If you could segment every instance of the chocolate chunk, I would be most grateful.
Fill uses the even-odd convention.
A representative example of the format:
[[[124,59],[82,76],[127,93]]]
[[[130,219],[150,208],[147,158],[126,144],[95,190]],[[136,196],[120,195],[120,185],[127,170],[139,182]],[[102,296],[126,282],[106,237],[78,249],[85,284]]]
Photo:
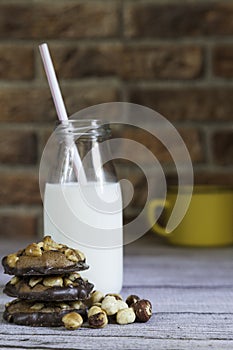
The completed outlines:
[[[85,281],[77,274],[77,278],[73,278],[74,274],[69,274],[61,276],[53,275],[49,277],[18,277],[16,284],[14,278],[5,285],[4,291],[8,296],[15,297],[22,299],[28,300],[49,301],[63,301],[65,300],[70,301],[79,300],[83,300],[87,299],[94,286],[91,282]]]
[[[62,317],[66,314],[71,312],[75,312],[81,315],[84,320],[88,319],[87,318],[86,306],[81,302],[79,308],[75,308],[72,302],[62,303],[56,303],[58,302],[50,303],[43,303],[23,301],[17,299],[6,305],[3,317],[8,322],[20,325],[35,326],[45,327],[46,326],[63,326]]]

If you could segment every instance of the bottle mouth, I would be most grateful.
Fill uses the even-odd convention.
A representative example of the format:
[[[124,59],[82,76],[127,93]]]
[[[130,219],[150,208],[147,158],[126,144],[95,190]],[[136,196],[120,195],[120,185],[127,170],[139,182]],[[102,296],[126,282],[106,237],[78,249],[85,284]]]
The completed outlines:
[[[101,137],[105,139],[110,137],[111,135],[111,131],[110,127],[108,123],[98,119],[85,119],[80,120],[76,119],[69,119],[66,121],[59,121],[56,123],[56,127],[55,132],[59,135],[67,135],[74,136],[80,138],[97,138]]]

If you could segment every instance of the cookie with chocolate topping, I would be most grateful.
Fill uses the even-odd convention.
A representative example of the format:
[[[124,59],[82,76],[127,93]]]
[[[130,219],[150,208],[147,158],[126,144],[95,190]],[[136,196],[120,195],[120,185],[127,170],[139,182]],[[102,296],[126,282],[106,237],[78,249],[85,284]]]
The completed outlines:
[[[93,284],[86,281],[85,282],[77,272],[61,275],[39,276],[13,277],[6,285],[3,292],[9,296],[27,300],[52,301],[60,301],[67,300],[65,301],[83,300],[87,299],[94,286]]]
[[[4,268],[4,272],[10,275],[22,276],[45,275],[56,275],[75,271],[79,271],[88,269],[88,265],[86,263],[86,259],[84,255],[81,251],[67,247],[66,245],[55,243],[50,236],[46,236],[41,242],[29,244],[24,250],[20,250],[16,253],[5,256],[2,260],[2,264]]]
[[[47,302],[30,302],[17,299],[5,305],[5,310],[3,314],[3,318],[8,322],[20,325],[35,326],[43,327],[50,326],[62,326],[63,324],[62,319],[64,315],[71,312],[75,312],[81,315],[85,321],[87,317],[86,307],[81,301],[69,302],[55,302],[51,303]]]

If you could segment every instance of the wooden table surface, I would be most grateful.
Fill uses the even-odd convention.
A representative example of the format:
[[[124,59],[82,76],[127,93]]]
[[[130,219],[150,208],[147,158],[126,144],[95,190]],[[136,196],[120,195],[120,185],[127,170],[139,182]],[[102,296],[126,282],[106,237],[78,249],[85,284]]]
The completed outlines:
[[[75,331],[68,331],[62,328],[34,328],[9,324],[2,320],[2,315],[4,304],[11,299],[3,295],[1,288],[0,299],[0,349],[142,349],[175,349],[179,350],[186,349],[233,349],[233,247],[214,249],[191,249],[167,246],[162,242],[157,240],[155,236],[150,234],[133,244],[126,246],[124,264],[124,287],[121,294],[125,297],[131,294],[137,294],[152,301],[154,313],[149,322],[144,324],[135,323],[130,325],[109,325],[105,328],[100,330],[87,328],[82,328]],[[21,248],[20,244],[5,242],[0,242],[0,251],[1,255],[14,251],[14,247]],[[1,270],[1,287],[9,279]]]

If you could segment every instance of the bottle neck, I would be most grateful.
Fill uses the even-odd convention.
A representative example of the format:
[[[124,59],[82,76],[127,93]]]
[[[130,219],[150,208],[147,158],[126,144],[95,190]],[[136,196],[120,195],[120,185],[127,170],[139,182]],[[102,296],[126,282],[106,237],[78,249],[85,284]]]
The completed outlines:
[[[72,137],[75,142],[80,139],[80,140],[85,141],[83,140],[90,141],[102,141],[107,139],[111,137],[111,130],[108,124],[100,120],[92,119],[86,120],[70,120],[58,122],[56,130],[57,137],[66,138],[68,136]]]

